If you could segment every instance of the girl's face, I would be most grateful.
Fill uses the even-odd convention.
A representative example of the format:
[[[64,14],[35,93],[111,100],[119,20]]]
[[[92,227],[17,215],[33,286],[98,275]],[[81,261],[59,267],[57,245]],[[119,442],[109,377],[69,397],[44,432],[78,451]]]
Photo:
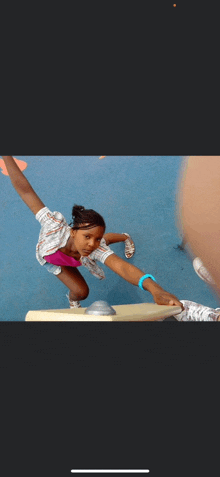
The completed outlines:
[[[103,236],[105,231],[104,227],[101,226],[97,226],[90,229],[84,230],[71,230],[71,235],[74,240],[74,245],[76,249],[80,254],[82,256],[87,256],[89,255],[96,249],[100,246],[100,242]]]

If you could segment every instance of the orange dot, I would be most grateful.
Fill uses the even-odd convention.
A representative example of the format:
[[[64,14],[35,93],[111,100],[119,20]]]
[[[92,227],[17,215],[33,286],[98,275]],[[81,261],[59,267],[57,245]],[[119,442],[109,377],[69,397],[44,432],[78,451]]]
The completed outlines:
[[[28,164],[26,162],[19,160],[15,158],[14,159],[18,166],[21,171],[25,170],[27,168]],[[2,168],[2,174],[9,176],[7,175],[9,175],[4,162],[1,158],[0,161],[0,168]]]
[[[173,4],[173,7],[176,7],[176,4]]]

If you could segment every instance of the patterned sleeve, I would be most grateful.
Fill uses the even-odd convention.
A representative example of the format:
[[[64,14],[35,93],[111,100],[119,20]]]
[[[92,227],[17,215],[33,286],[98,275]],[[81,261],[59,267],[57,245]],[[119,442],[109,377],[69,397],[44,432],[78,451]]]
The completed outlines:
[[[43,207],[36,215],[36,220],[38,220],[42,227],[43,226],[48,226],[50,229],[51,225],[55,226],[62,225],[66,225],[66,221],[63,215],[59,212],[51,212],[47,207]]]
[[[107,246],[104,238],[103,238],[100,243],[100,245],[98,249],[97,249],[88,256],[93,260],[97,260],[104,264],[106,259],[112,254],[114,254],[114,251],[111,250],[109,246]]]

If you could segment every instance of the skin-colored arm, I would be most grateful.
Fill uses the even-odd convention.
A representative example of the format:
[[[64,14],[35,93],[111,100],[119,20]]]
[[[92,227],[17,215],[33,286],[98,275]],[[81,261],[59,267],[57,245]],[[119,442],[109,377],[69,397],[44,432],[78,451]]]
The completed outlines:
[[[43,203],[37,195],[28,181],[22,172],[17,165],[12,156],[2,156],[3,159],[13,186],[22,199],[34,214],[36,215],[38,211],[45,207]]]
[[[105,239],[107,245],[114,244],[112,243],[124,242],[127,238],[127,236],[123,234],[111,233],[106,233],[108,234],[104,234],[103,238]]]
[[[186,239],[189,244],[194,255],[200,258],[212,276],[216,284],[213,290],[220,296],[220,248],[219,244],[220,232],[220,156],[189,156],[184,162],[180,179],[179,192],[177,199],[179,219],[178,223],[180,230],[184,232]]]
[[[143,277],[144,273],[139,269],[133,265],[128,263],[116,255],[117,254],[112,254],[106,259],[105,264],[107,266],[113,271],[130,283],[138,287],[139,280]],[[173,306],[171,305],[179,306],[184,310],[183,304],[173,295],[167,292],[159,285],[149,278],[146,278],[143,283],[143,288],[147,291],[151,293],[154,299],[155,303],[162,305],[166,305]]]

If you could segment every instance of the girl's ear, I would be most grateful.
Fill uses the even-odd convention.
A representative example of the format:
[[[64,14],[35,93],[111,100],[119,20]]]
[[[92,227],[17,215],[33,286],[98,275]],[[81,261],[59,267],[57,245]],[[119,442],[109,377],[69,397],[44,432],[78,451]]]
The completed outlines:
[[[76,234],[76,230],[71,229],[70,232],[71,237],[74,238]]]

